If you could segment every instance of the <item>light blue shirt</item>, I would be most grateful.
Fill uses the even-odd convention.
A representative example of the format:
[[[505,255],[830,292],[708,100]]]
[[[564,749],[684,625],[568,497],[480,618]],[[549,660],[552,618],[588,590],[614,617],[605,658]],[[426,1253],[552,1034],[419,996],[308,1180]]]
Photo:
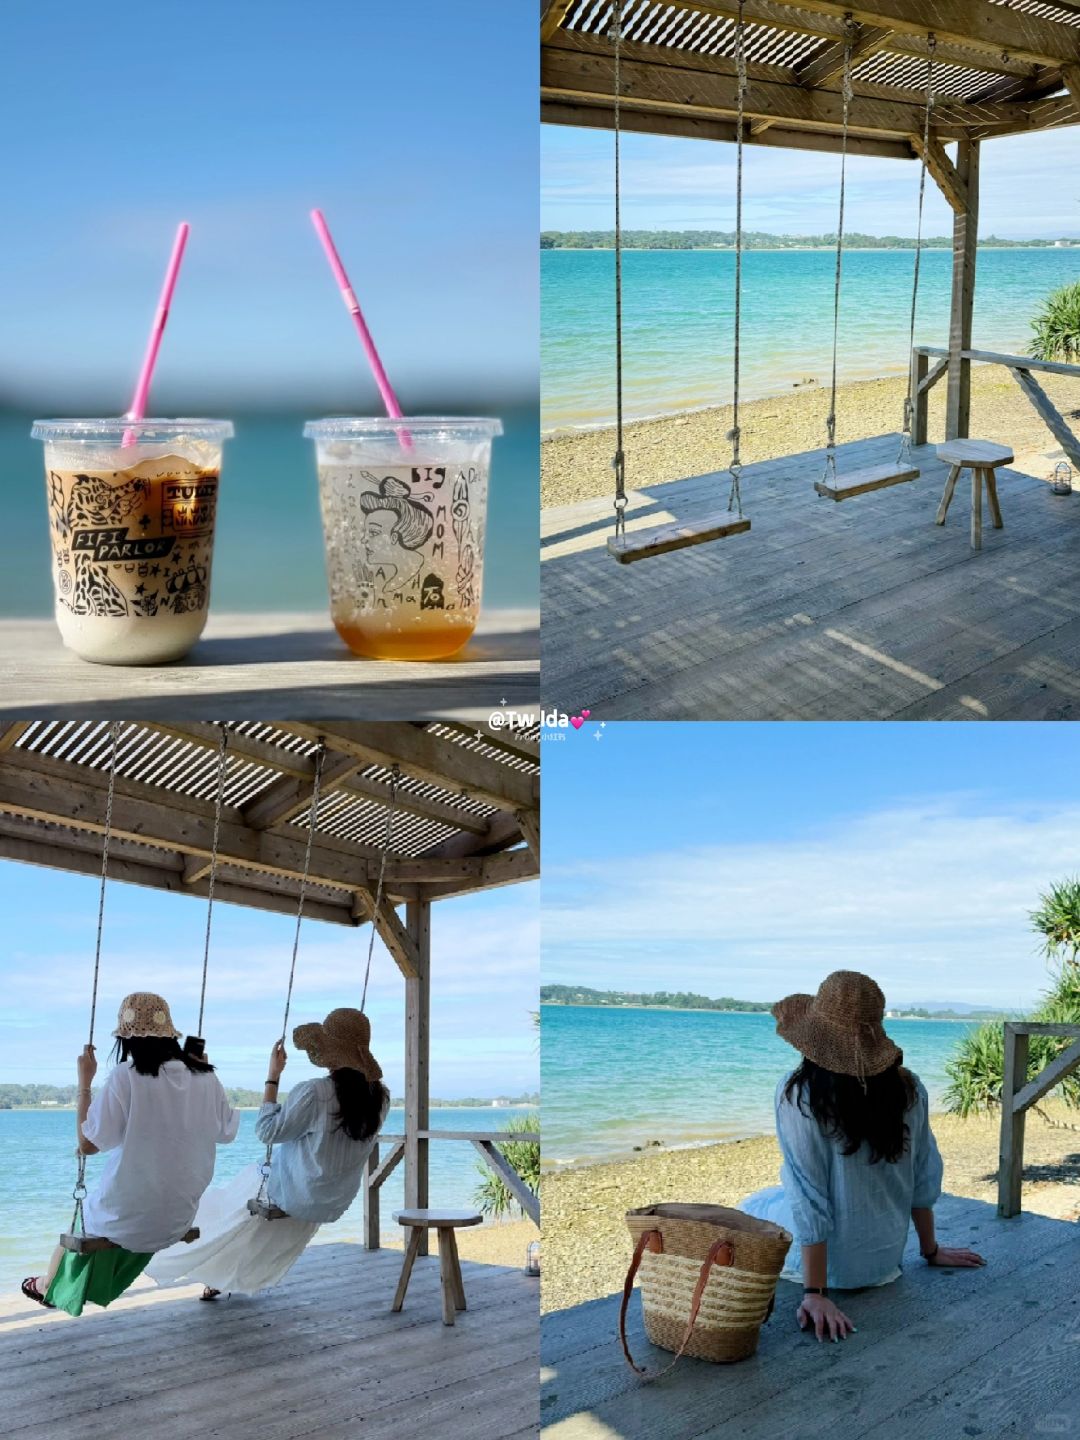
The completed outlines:
[[[264,1102],[257,1118],[256,1133],[261,1142],[274,1144],[267,1194],[271,1202],[295,1218],[320,1223],[336,1220],[345,1212],[359,1190],[364,1166],[377,1136],[367,1141],[355,1141],[339,1128],[337,1101],[332,1079],[328,1076],[299,1083],[291,1090],[285,1105]],[[390,1099],[386,1100],[377,1129],[383,1124]]]
[[[899,1161],[870,1163],[867,1144],[850,1157],[842,1154],[842,1142],[826,1137],[817,1121],[785,1097],[786,1077],[776,1089],[777,1134],[782,1155],[781,1184],[792,1216],[792,1231],[796,1246],[827,1241],[828,1286],[850,1290],[878,1284],[898,1272],[908,1234],[912,1208],[932,1208],[941,1194],[943,1165],[929,1122],[928,1096],[924,1086],[916,1079],[916,1102],[907,1114],[908,1144]]]

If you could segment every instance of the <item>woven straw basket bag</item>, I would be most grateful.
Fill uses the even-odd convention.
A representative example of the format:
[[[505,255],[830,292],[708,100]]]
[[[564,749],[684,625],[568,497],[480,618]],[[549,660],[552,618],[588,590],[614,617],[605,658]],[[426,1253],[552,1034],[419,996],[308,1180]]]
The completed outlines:
[[[656,1379],[632,1359],[626,1336],[626,1316],[635,1277],[640,1274],[645,1331],[651,1343],[676,1354],[671,1363],[657,1374],[666,1374],[684,1354],[718,1364],[749,1358],[756,1350],[761,1326],[772,1312],[777,1280],[793,1238],[785,1229],[734,1209],[709,1204],[665,1203],[628,1211],[626,1219],[635,1247],[626,1279],[620,1315],[620,1335],[626,1360],[638,1374]]]

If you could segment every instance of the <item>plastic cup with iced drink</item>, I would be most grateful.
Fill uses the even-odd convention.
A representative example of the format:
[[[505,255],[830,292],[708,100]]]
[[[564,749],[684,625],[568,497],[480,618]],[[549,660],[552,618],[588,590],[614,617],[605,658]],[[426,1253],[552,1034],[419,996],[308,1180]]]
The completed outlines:
[[[378,659],[432,660],[452,655],[468,642],[479,616],[491,441],[503,431],[499,419],[419,417],[381,418],[336,417],[307,423],[304,434],[315,440],[332,620],[340,636],[355,654]]]
[[[158,664],[177,660],[187,653],[202,633],[208,613],[215,518],[223,442],[234,434],[231,422],[205,419],[69,419],[36,421],[31,434],[44,442],[56,620],[64,645],[87,661],[120,665]]]

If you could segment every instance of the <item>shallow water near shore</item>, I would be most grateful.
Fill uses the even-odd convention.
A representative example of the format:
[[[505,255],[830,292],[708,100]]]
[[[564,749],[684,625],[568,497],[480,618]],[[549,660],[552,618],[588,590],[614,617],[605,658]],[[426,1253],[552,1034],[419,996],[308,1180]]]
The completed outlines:
[[[775,1034],[775,1022],[770,1014],[545,1005],[542,1012],[543,1161],[545,1169],[621,1158],[661,1141],[664,1149],[772,1133],[774,1086],[797,1062],[796,1052]],[[885,1029],[904,1052],[905,1063],[925,1082],[933,1108],[939,1108],[947,1083],[945,1065],[971,1024],[959,1021],[889,1019]]]
[[[0,1287],[9,1287],[45,1263],[59,1234],[70,1226],[72,1210],[71,1191],[74,1180],[74,1111],[28,1110],[0,1111]],[[479,1158],[469,1142],[435,1142],[429,1147],[430,1191],[442,1206],[472,1208],[481,1178],[477,1165]],[[502,1131],[515,1128],[532,1111],[521,1108],[441,1108],[432,1111],[432,1127],[448,1130]],[[233,1145],[218,1147],[215,1182],[222,1183],[262,1156],[263,1148],[253,1135],[257,1111],[242,1111],[239,1135]],[[392,1216],[403,1204],[403,1167],[399,1166],[381,1188],[381,1229],[388,1239],[396,1240],[399,1233]],[[319,1241],[362,1241],[362,1198],[359,1194],[343,1218],[318,1230]],[[404,1132],[404,1111],[390,1110],[385,1127],[388,1133]],[[88,1184],[92,1187],[103,1160],[91,1156],[88,1162]]]

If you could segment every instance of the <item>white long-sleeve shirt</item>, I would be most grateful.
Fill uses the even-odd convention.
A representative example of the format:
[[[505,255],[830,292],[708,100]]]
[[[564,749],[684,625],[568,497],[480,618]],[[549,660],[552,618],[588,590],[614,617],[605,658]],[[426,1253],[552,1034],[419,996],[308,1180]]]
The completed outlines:
[[[240,1116],[230,1105],[215,1073],[192,1073],[180,1059],[164,1062],[157,1076],[140,1075],[129,1061],[114,1068],[90,1106],[82,1130],[86,1139],[108,1155],[99,1182],[83,1203],[85,1233],[109,1239],[135,1253],[152,1253],[178,1242],[192,1225],[200,1198],[213,1177],[216,1145],[235,1140]]]
[[[336,1220],[345,1212],[359,1190],[364,1166],[376,1137],[366,1141],[355,1141],[339,1128],[339,1114],[333,1081],[329,1076],[299,1083],[291,1090],[285,1105],[264,1102],[256,1121],[257,1138],[274,1146],[267,1192],[271,1202],[295,1218],[322,1223]],[[387,1097],[375,1135],[383,1123],[390,1103]]]

